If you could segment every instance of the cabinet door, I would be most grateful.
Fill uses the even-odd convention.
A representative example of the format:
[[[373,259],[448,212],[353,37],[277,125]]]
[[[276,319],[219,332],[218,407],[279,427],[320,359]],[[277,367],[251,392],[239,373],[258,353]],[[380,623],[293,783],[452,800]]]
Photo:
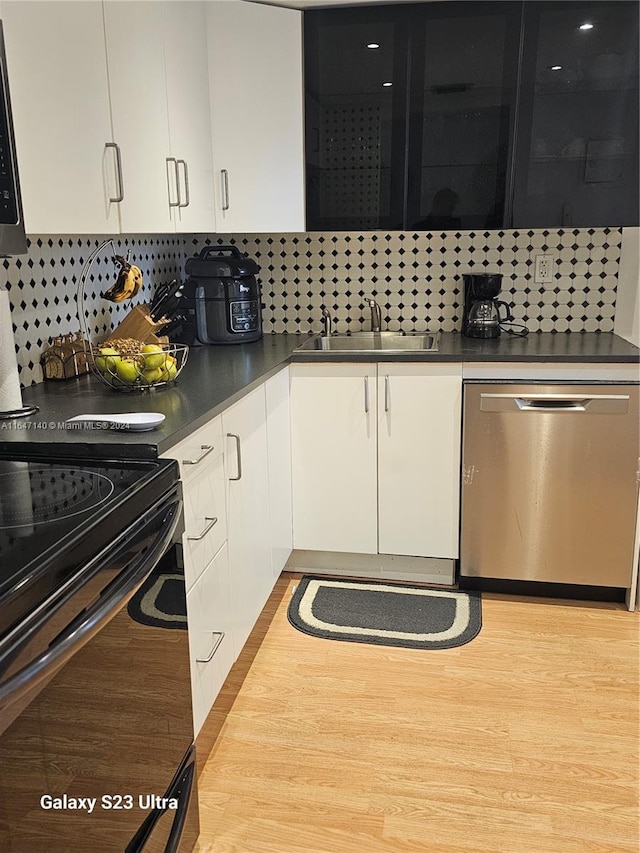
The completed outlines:
[[[565,226],[584,227],[638,225],[638,3],[609,1],[605,3],[563,2],[525,4],[526,13],[522,76],[521,115],[519,124],[513,226],[530,228]]]
[[[196,737],[208,714],[235,659],[231,607],[229,569],[226,543],[216,555],[197,582],[187,595],[187,613],[191,662],[191,674],[194,722],[194,733]]]
[[[269,476],[269,495],[272,565],[275,579],[280,575],[291,553],[292,547],[292,491],[291,468],[291,436],[289,370],[287,367],[265,383],[266,402]]]
[[[518,55],[522,3],[518,2],[488,2],[479,3],[428,3],[413,7],[411,83],[411,105],[409,129],[409,160],[407,190],[407,228],[428,230],[494,228],[503,226],[507,193],[508,154],[514,130]]]
[[[215,232],[214,195],[208,72],[208,63],[205,2],[170,2],[165,4],[165,56],[171,156],[175,158],[178,175],[179,207],[172,208],[176,230],[180,232]]]
[[[407,25],[405,14],[389,6],[382,9],[330,9],[305,12],[306,176],[307,231],[325,230],[400,229],[403,223],[405,155]]]
[[[163,4],[156,2],[121,2],[106,0],[104,7],[109,78],[114,136],[122,152],[124,200],[120,203],[120,222],[123,233],[165,232],[174,230],[170,204],[178,204],[174,165],[166,160],[170,155],[164,54],[164,37],[165,29]]]
[[[457,558],[458,552],[462,378],[460,365],[379,363],[378,368],[378,510],[380,553],[445,558]]]
[[[261,386],[222,414],[222,421],[226,439],[227,508],[228,512],[228,538],[236,655],[240,651],[253,627],[274,585],[271,561],[271,532],[269,506],[269,482],[265,404],[265,388]]]
[[[301,12],[295,10],[233,1],[208,3],[208,28],[212,131],[215,178],[216,217],[218,232],[283,232],[304,231],[304,199]]]
[[[295,364],[291,366],[292,467],[294,547],[300,549],[337,551],[359,553],[377,553],[376,406],[376,367],[372,364],[353,364],[317,365]]]
[[[4,31],[25,225],[27,233],[46,234],[118,233],[118,206],[108,200],[118,195],[114,150],[105,148],[105,144],[112,141],[102,8],[100,3],[50,2],[3,2],[0,7]]]

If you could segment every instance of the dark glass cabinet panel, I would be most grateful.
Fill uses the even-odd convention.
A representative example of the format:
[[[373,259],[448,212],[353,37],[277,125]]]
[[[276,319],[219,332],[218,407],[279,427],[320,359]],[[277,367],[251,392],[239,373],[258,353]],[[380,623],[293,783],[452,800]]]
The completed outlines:
[[[634,0],[486,0],[475,2],[440,1],[305,12],[307,230],[447,230],[516,227],[588,227],[638,225],[638,3]]]
[[[519,38],[522,8],[521,2],[446,3],[419,5],[413,9],[410,137],[409,151],[407,227],[414,229],[464,229],[501,227],[504,220],[510,143],[514,130]]]
[[[398,19],[395,10],[373,8],[305,12],[305,77],[307,230],[362,230],[382,228],[401,229],[403,220],[403,190],[406,95],[406,33],[402,18]]]
[[[513,217],[514,227],[638,225],[638,3],[609,1],[595,4],[576,2],[526,3],[523,69]]]

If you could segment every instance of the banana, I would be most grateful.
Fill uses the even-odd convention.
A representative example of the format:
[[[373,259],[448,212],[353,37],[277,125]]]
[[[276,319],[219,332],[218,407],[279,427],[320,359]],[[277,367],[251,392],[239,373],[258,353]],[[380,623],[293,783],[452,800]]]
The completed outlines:
[[[101,294],[102,298],[118,303],[132,298],[137,295],[142,285],[143,275],[139,267],[131,264],[122,257],[117,255],[113,258],[115,263],[120,266],[116,281],[108,290]]]

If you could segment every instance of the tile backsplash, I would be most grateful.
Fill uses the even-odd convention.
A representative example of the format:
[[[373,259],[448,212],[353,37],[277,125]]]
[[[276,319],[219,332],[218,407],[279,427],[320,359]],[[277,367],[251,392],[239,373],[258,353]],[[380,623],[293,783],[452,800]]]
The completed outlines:
[[[181,236],[139,236],[131,235],[116,237],[89,236],[29,235],[28,254],[2,259],[3,273],[0,283],[9,292],[20,379],[23,386],[42,382],[41,352],[49,346],[51,338],[80,330],[76,298],[78,284],[83,267],[89,255],[107,239],[113,240],[113,248],[106,246],[97,256],[90,269],[85,291],[85,309],[88,314],[87,324],[93,340],[101,340],[128,311],[131,303],[117,304],[101,299],[100,294],[114,282],[118,269],[113,260],[114,253],[126,257],[143,271],[143,286],[140,301],[146,301],[153,291],[153,285],[178,276],[182,273],[184,257],[184,241]]]
[[[129,308],[131,303],[117,305],[101,299],[99,294],[115,280],[114,252],[129,257],[144,273],[143,301],[147,300],[157,284],[184,274],[184,261],[206,245],[234,243],[259,263],[263,302],[264,333],[321,331],[321,305],[331,308],[338,330],[367,328],[369,314],[362,308],[364,297],[374,296],[382,307],[383,326],[391,329],[460,331],[462,312],[462,274],[468,271],[502,272],[504,279],[502,298],[511,304],[515,320],[526,324],[531,331],[613,331],[622,232],[619,228],[427,233],[395,232],[202,235],[130,235],[113,238],[114,249],[105,246],[92,266],[85,293],[91,336],[100,341]],[[0,282],[9,291],[21,383],[27,385],[42,381],[40,354],[54,336],[79,329],[75,294],[81,270],[89,254],[105,237],[30,235],[28,255],[2,259],[4,274]],[[554,256],[554,282],[542,285],[534,283],[535,256],[542,253]]]

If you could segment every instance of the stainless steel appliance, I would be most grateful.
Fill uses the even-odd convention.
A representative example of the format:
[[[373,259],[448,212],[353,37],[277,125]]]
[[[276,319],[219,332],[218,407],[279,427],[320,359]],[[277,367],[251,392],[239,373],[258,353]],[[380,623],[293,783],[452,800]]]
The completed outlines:
[[[13,126],[2,22],[0,20],[0,252],[2,256],[27,253],[27,246],[22,209]]]
[[[564,385],[468,383],[464,386],[462,513],[460,577],[511,579],[622,588],[630,587],[638,488],[640,399],[638,385]]]
[[[260,269],[256,262],[240,252],[235,245],[223,246],[206,246],[198,256],[187,260],[185,268],[188,276],[178,308],[182,313],[187,315],[187,326],[191,325],[191,332],[183,343],[221,344],[244,343],[259,340],[262,336],[260,285],[256,277]]]
[[[498,338],[502,330],[512,335],[525,336],[529,332],[523,324],[515,322],[510,307],[506,301],[497,299],[502,287],[502,275],[495,273],[485,273],[481,274],[464,274],[464,298],[462,328],[462,334],[468,337],[487,339]],[[505,313],[500,313],[503,308]]]
[[[194,848],[199,828],[194,754],[185,587],[179,542],[182,529],[182,498],[176,463],[169,460],[83,462],[69,458],[52,461],[0,460],[0,790],[0,849],[5,853],[31,853],[39,848],[54,853],[88,850],[94,853],[186,853]]]

